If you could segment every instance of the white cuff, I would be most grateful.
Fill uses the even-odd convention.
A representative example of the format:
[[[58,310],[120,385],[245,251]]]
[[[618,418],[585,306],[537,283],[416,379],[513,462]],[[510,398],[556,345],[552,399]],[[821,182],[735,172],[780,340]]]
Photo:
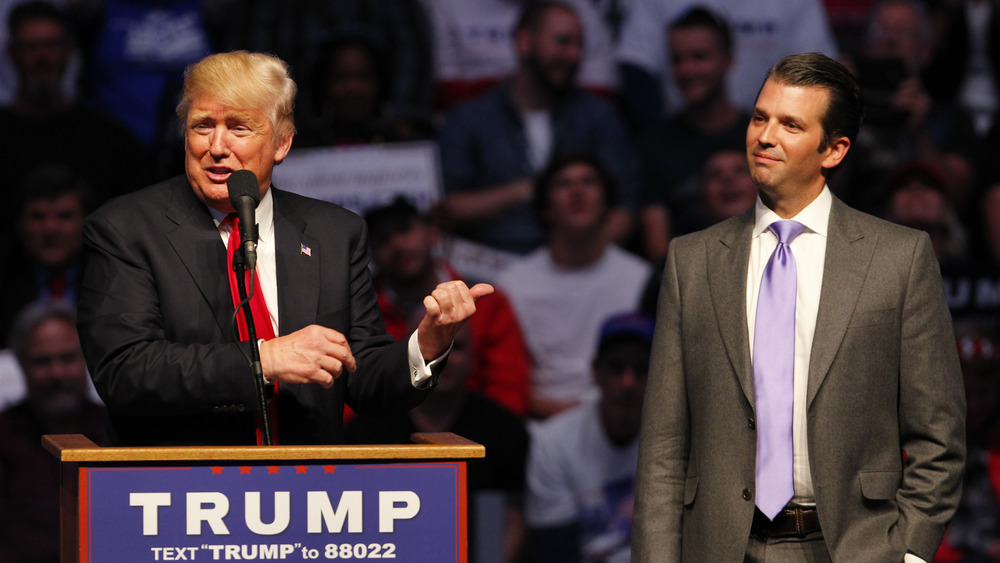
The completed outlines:
[[[409,338],[408,343],[409,372],[411,377],[411,384],[416,388],[421,389],[430,384],[432,377],[432,369],[447,357],[452,345],[440,356],[429,362],[425,362],[420,351],[417,331],[414,331]]]

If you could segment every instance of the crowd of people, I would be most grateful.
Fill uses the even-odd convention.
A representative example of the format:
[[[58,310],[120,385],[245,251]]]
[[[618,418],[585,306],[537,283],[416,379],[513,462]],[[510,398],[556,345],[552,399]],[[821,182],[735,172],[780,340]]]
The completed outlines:
[[[452,431],[487,445],[487,459],[470,462],[471,503],[499,496],[493,515],[472,523],[473,539],[496,536],[499,554],[472,553],[485,561],[627,561],[641,408],[664,262],[671,240],[750,210],[758,195],[747,169],[747,125],[766,71],[785,54],[819,52],[839,60],[859,78],[866,102],[865,120],[850,153],[827,182],[834,197],[863,211],[928,233],[941,270],[969,399],[967,488],[935,562],[946,563],[1000,561],[1000,417],[995,413],[1000,385],[1000,173],[993,158],[1000,153],[1000,6],[991,0],[521,0],[317,0],[279,3],[262,0],[24,0],[0,5],[7,57],[0,66],[0,143],[10,194],[0,224],[5,273],[0,282],[0,482],[0,561],[56,561],[58,524],[54,464],[38,446],[43,433],[83,433],[100,444],[105,436],[102,400],[88,380],[73,319],[83,265],[83,227],[88,214],[117,197],[185,173],[185,147],[176,110],[187,67],[210,54],[242,50],[271,53],[286,62],[298,86],[290,151],[420,141],[436,145],[441,175],[441,197],[426,211],[404,196],[364,211],[378,307],[390,335],[404,340],[424,318],[423,298],[443,281],[488,282],[496,287],[456,339],[437,387],[419,407],[392,419],[347,412],[345,439],[359,443],[404,442],[412,431]],[[510,257],[492,279],[478,279],[448,261],[447,238],[464,239]]]

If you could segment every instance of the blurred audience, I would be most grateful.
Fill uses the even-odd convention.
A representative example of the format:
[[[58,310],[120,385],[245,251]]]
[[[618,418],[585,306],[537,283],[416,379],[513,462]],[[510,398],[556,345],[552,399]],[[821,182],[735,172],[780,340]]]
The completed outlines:
[[[372,29],[358,28],[339,32],[317,47],[316,59],[309,77],[310,91],[300,92],[300,99],[312,105],[307,108],[299,106],[311,119],[299,120],[294,145],[299,148],[307,147],[359,145],[426,139],[433,137],[430,120],[390,113],[389,92],[391,80],[383,45]]]
[[[490,399],[468,391],[466,381],[477,361],[475,348],[472,344],[478,327],[470,323],[457,335],[436,387],[421,404],[407,413],[384,417],[358,415],[346,428],[347,443],[376,444],[411,443],[410,434],[417,432],[451,432],[484,445],[489,453],[486,458],[469,460],[467,481],[470,498],[469,514],[477,514],[477,503],[481,494],[500,492],[504,497],[504,509],[499,522],[481,521],[473,517],[470,521],[470,552],[473,562],[478,535],[487,532],[476,525],[500,525],[503,530],[504,561],[513,563],[519,557],[524,535],[523,513],[520,499],[525,487],[524,476],[529,439],[523,421]]]
[[[928,82],[932,95],[946,103],[956,103],[971,115],[977,135],[984,136],[994,125],[1000,91],[1000,27],[1000,11],[995,0],[955,0],[948,2],[940,2],[936,17],[940,36],[935,59],[928,74]]]
[[[981,233],[983,241],[983,246],[986,251],[984,255],[993,265],[1000,266],[1000,183],[994,183],[986,188],[981,197],[980,203],[981,219],[984,227]]]
[[[271,0],[203,0],[212,27],[217,51],[240,49],[274,54],[289,64],[303,96],[298,102],[296,121],[299,126],[318,117],[312,108],[322,106],[320,101],[308,99],[310,93],[324,88],[323,81],[328,70],[319,59],[329,56],[326,46],[340,36],[363,34],[379,46],[382,69],[386,76],[383,93],[385,101],[384,115],[396,121],[424,122],[429,118],[433,85],[430,26],[420,0],[297,0],[293,2],[278,2]]]
[[[9,105],[16,96],[19,81],[9,53],[6,49],[0,55],[0,105]],[[8,0],[0,3],[0,45],[6,46],[9,41],[9,32],[6,23],[13,8],[22,3],[36,0]],[[72,59],[69,64],[70,69],[64,78],[63,87],[69,97],[73,98],[77,95],[76,86],[80,68],[79,59]],[[68,0],[51,0],[51,4],[63,8]]]
[[[446,261],[436,255],[440,239],[440,231],[407,200],[397,199],[389,204],[369,210],[365,216],[369,230],[376,289],[382,314],[388,330],[397,340],[408,337],[424,315],[423,299],[441,282],[462,278]],[[465,382],[467,390],[488,397],[522,418],[526,413],[528,404],[530,361],[514,310],[502,291],[498,290],[490,298],[477,302],[477,313],[470,319],[471,337],[468,343],[471,348],[471,364]]]
[[[849,59],[860,54],[864,41],[869,11],[878,0],[823,0],[823,4],[827,12],[831,28],[841,54]]]
[[[518,64],[513,76],[483,96],[460,105],[449,113],[438,135],[445,193],[440,212],[449,230],[490,247],[518,254],[530,252],[544,242],[544,235],[534,222],[531,212],[532,178],[545,166],[551,155],[570,150],[583,150],[594,153],[616,176],[621,187],[620,204],[613,211],[606,225],[605,237],[618,243],[630,236],[639,187],[639,162],[626,128],[613,106],[578,88],[576,80],[584,45],[584,29],[574,9],[556,2],[534,1],[526,3],[513,32]]]
[[[0,412],[0,500],[0,561],[7,563],[59,562],[60,537],[59,532],[59,462],[41,447],[42,435],[49,434],[79,433],[98,443],[103,438],[104,408],[88,400],[88,375],[76,330],[74,310],[64,303],[30,305],[19,315],[11,331],[11,346],[25,377],[27,395],[24,400]]]
[[[533,429],[527,472],[528,489],[525,508],[529,532],[528,549],[529,561],[541,563],[574,563],[584,561],[615,563],[629,561],[631,521],[640,419],[647,377],[654,325],[650,317],[633,313],[620,313],[609,317],[601,325],[592,367],[593,377],[600,390],[600,397],[550,419]]]
[[[886,187],[888,198],[884,217],[890,221],[927,232],[930,236],[938,262],[959,262],[967,257],[967,234],[946,192],[946,180],[940,168],[929,162],[915,161],[901,164],[889,174]]]
[[[932,23],[925,7],[919,0],[882,0],[872,9],[864,55],[854,63],[866,102],[866,117],[844,171],[831,181],[831,188],[843,198],[859,208],[875,213],[889,174],[899,164],[916,159],[938,163],[945,176],[947,193],[954,205],[961,206],[974,180],[971,159],[975,146],[975,136],[970,117],[960,107],[935,100],[928,89],[925,75],[934,56],[934,39]]]
[[[711,225],[749,210],[754,204],[757,194],[756,186],[752,181],[746,168],[746,158],[744,150],[740,148],[723,148],[713,153],[706,159],[702,174],[702,191],[700,213],[702,220],[699,228],[706,228]]]
[[[179,126],[173,111],[180,93],[185,67],[213,52],[204,8],[213,0],[73,0],[70,4],[76,18],[83,57],[81,101],[90,107],[114,118],[127,126],[144,149],[151,152],[158,160],[153,175],[155,179],[171,175],[169,158],[180,148]],[[133,184],[132,189],[146,186],[146,181]]]
[[[724,146],[743,146],[750,115],[740,110],[729,100],[726,79],[733,63],[732,40],[728,24],[712,11],[697,6],[670,23],[667,36],[670,55],[670,73],[681,95],[683,104],[678,111],[654,127],[648,128],[638,142],[643,170],[643,189],[640,212],[644,254],[651,260],[659,260],[664,256],[671,237],[693,231],[701,227],[695,217],[700,215],[701,202],[700,171],[708,155]]]
[[[8,269],[6,275],[0,277],[0,295],[5,296],[0,305],[0,343],[6,342],[8,327],[23,304],[38,300],[44,303],[63,302],[75,305],[82,261],[82,229],[90,204],[89,187],[67,169],[53,165],[36,169],[27,175],[18,187],[13,207],[16,213],[16,241],[0,250],[0,256]]]
[[[744,142],[734,146],[717,150],[708,156],[699,176],[701,194],[699,199],[700,205],[688,220],[692,226],[692,230],[701,229],[749,210],[753,206],[757,196],[757,188],[751,179],[748,170]],[[647,283],[640,300],[639,309],[652,316],[656,315],[657,302],[666,258],[662,257],[655,262],[656,266]]]
[[[558,155],[537,180],[534,194],[535,214],[549,237],[545,245],[511,264],[497,279],[499,287],[507,293],[517,314],[533,363],[529,415],[543,419],[573,407],[598,393],[590,369],[593,349],[601,322],[612,313],[636,308],[651,268],[645,261],[608,242],[603,233],[614,205],[615,184],[613,178],[597,158],[586,154]]]
[[[837,49],[821,0],[784,0],[780,2],[769,0],[632,0],[622,30],[618,53],[622,76],[621,90],[629,111],[632,123],[639,127],[655,123],[665,114],[670,114],[682,107],[683,99],[667,69],[672,56],[666,38],[668,24],[697,6],[708,8],[728,21],[733,31],[733,51],[736,55],[728,80],[728,91],[737,107],[747,111],[752,108],[764,76],[773,64],[784,55],[803,52],[818,52],[836,57]]]
[[[511,32],[525,4],[536,0],[421,0],[428,14],[433,32],[435,91],[435,108],[440,112],[446,111],[455,105],[482,95],[501,82],[515,70],[518,64],[514,44],[516,40]],[[617,76],[614,60],[614,22],[607,20],[594,0],[561,0],[562,4],[578,13],[586,40],[580,62],[580,83],[584,88],[599,94],[610,96],[617,92]]]
[[[1000,561],[1000,435],[997,414],[1000,403],[1000,342],[995,333],[974,333],[960,336],[957,342],[964,380],[967,403],[967,460],[960,504],[946,531],[945,538],[932,563],[986,563]]]
[[[95,199],[99,202],[142,186],[151,178],[149,153],[142,149],[128,128],[104,114],[82,106],[65,91],[64,83],[70,62],[77,52],[76,39],[69,17],[63,10],[47,2],[33,1],[19,4],[9,12],[7,50],[19,78],[15,100],[8,106],[0,108],[0,130],[6,133],[0,137],[0,152],[8,185],[17,186],[29,171],[43,165],[61,163],[75,170],[93,187]],[[9,211],[1,218],[9,219]]]

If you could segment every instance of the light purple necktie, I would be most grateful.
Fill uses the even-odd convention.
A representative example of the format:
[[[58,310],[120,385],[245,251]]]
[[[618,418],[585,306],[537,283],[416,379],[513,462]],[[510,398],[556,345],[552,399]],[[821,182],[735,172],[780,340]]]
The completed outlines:
[[[756,506],[771,520],[788,504],[794,494],[792,429],[793,409],[796,278],[796,265],[789,243],[806,228],[796,221],[780,220],[772,223],[768,228],[777,236],[779,241],[765,268],[759,290],[755,322],[753,360],[757,438],[756,479]]]

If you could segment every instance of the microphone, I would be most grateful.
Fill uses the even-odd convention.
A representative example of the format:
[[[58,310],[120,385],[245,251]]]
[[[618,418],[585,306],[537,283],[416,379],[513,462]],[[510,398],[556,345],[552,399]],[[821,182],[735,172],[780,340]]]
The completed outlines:
[[[261,199],[258,179],[252,171],[243,169],[235,171],[230,175],[227,184],[228,193],[231,205],[235,208],[239,218],[239,227],[244,256],[246,260],[248,271],[254,271],[256,262],[256,251],[258,235],[258,230],[255,218],[255,210]]]
[[[251,271],[251,281],[255,271],[258,230],[255,217],[255,210],[261,199],[258,179],[251,170],[235,170],[230,176],[227,183],[229,199],[239,218],[239,227],[243,259],[248,270],[236,270],[238,279],[242,277],[244,271]],[[236,316],[242,308],[245,317],[251,352],[248,358],[254,382],[259,408],[262,440],[265,445],[272,445],[271,424],[268,413],[263,374],[255,328],[245,285],[241,279],[237,285],[241,302],[234,312],[233,325],[236,326]],[[240,252],[235,252],[233,259],[236,266]],[[268,318],[262,322],[271,322]],[[252,285],[249,294],[253,293]]]

